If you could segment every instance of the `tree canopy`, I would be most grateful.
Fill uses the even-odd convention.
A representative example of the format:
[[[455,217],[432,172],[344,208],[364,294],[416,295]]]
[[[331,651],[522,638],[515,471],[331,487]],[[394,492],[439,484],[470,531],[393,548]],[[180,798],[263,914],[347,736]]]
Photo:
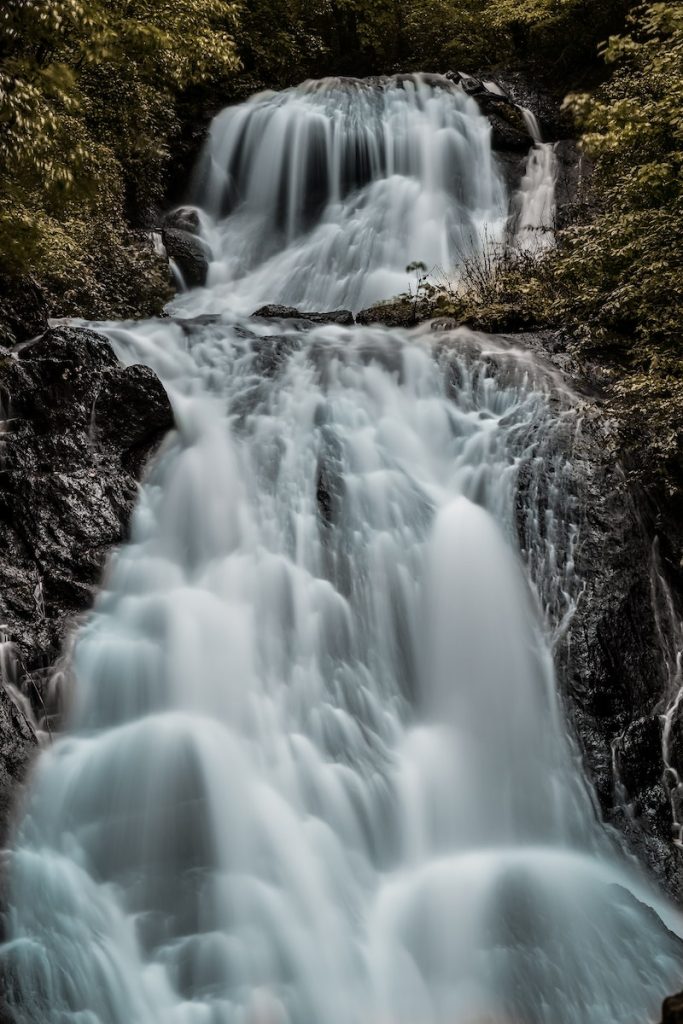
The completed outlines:
[[[162,200],[170,140],[176,128],[175,100],[179,92],[193,83],[236,71],[239,63],[234,37],[238,5],[230,0],[7,0],[0,15],[0,273],[7,279],[37,274],[65,311],[106,314],[110,310],[133,311],[159,291],[163,270],[135,246],[129,225],[143,223],[145,209]]]

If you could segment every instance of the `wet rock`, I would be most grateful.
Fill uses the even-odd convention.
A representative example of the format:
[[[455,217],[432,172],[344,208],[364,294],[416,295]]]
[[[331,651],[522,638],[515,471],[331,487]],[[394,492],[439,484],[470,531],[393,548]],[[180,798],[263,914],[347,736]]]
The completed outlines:
[[[338,324],[342,326],[351,326],[355,323],[353,313],[347,310],[339,310],[327,312],[304,312],[292,307],[277,305],[266,305],[252,314],[252,318],[271,319],[294,319],[303,320],[313,324]]]
[[[20,786],[30,766],[36,746],[36,739],[32,728],[25,716],[6,690],[0,686],[0,844],[4,845],[7,838],[7,830]]]
[[[30,278],[25,278],[19,281],[15,279],[8,280],[0,276],[0,344],[12,346],[16,343],[32,338],[47,329],[49,312],[47,298],[39,284]]]
[[[576,221],[583,208],[583,216],[590,216],[591,210],[586,208],[589,200],[590,191],[587,186],[593,171],[593,164],[581,151],[576,140],[566,139],[555,143],[555,152],[557,159],[556,202],[555,223],[557,229],[563,229]],[[595,199],[589,201],[594,205]]]
[[[665,999],[662,1006],[662,1019],[661,1024],[683,1024],[683,992]]]
[[[669,760],[672,768],[682,780],[683,778],[683,699],[672,708],[669,741]]]
[[[192,207],[182,206],[168,213],[164,219],[164,230],[178,230],[195,235],[199,234],[200,228],[200,220],[198,210]]]
[[[478,77],[460,72],[448,72],[445,77],[459,85],[469,95],[475,99],[481,110],[492,126],[492,145],[494,150],[519,152],[527,151],[532,141],[528,128],[517,104],[504,88],[495,83],[490,83]]]
[[[520,153],[526,153],[534,141],[522,123],[520,124],[517,117],[508,116],[513,108],[490,110],[486,115],[492,128],[491,144],[494,151]]]
[[[93,332],[62,327],[47,331],[34,342],[0,358],[0,531],[4,540],[0,551],[0,624],[5,642],[12,646],[12,682],[40,716],[51,711],[48,684],[72,622],[91,605],[109,550],[124,540],[137,492],[137,479],[149,455],[174,422],[170,404],[157,377],[144,366],[122,367],[105,339]],[[34,744],[32,732],[23,715],[0,686],[0,831],[5,828],[13,783],[23,775]]]
[[[352,312],[347,310],[338,310],[327,312],[305,312],[303,315],[306,320],[314,324],[336,324],[342,326],[353,326],[354,322],[354,317]]]
[[[386,302],[382,302],[359,312],[356,317],[356,323],[364,325],[382,325],[390,327],[409,327],[414,326],[417,320],[416,311],[413,302],[399,298]]]
[[[280,305],[271,304],[260,308],[252,314],[252,318],[273,319],[302,319],[303,315],[297,308]]]
[[[284,335],[280,336],[269,336],[252,339],[252,350],[254,354],[254,359],[252,365],[254,372],[266,377],[273,377],[277,375],[285,363],[288,356],[300,346],[300,340],[294,335]]]
[[[675,898],[683,899],[683,851],[673,843],[673,819],[663,756],[661,715],[673,698],[671,671],[677,639],[668,632],[673,625],[666,609],[671,593],[663,593],[660,575],[666,571],[657,555],[659,512],[652,495],[644,493],[633,481],[617,455],[615,426],[601,409],[602,373],[574,357],[571,340],[550,332],[513,336],[517,342],[541,351],[588,400],[585,404],[579,431],[571,423],[563,424],[555,437],[556,453],[567,454],[562,485],[575,514],[560,524],[555,542],[560,565],[570,558],[574,565],[579,601],[567,632],[559,640],[556,650],[558,675],[573,728],[605,819],[621,831],[626,846],[636,854]],[[523,517],[524,503],[530,497],[525,480],[520,481],[519,529],[522,548],[527,549],[530,543]],[[549,505],[550,478],[533,496],[541,519]],[[674,722],[671,745],[675,760],[682,745]],[[569,523],[572,518],[579,524],[578,543],[573,542]]]
[[[122,464],[138,477],[147,456],[170,428],[173,419],[169,417],[169,400],[161,382],[151,368],[141,365],[134,365],[114,369],[104,380],[93,404],[91,423],[99,440],[118,446],[122,453]],[[145,396],[144,404],[139,401],[141,395]]]
[[[163,226],[162,239],[169,257],[176,261],[187,287],[200,287],[206,284],[210,258],[210,251],[206,243],[192,232],[184,229]]]
[[[626,793],[634,793],[645,784],[649,787],[656,787],[661,783],[662,773],[661,757],[662,753],[662,724],[658,716],[646,716],[638,719],[630,723],[624,732],[615,742],[614,748],[615,756],[615,769],[618,775],[618,782],[623,786]]]
[[[563,95],[556,95],[519,70],[506,69],[492,74],[482,75],[486,83],[493,82],[496,87],[501,90],[510,101],[529,110],[537,119],[543,136],[546,141],[557,141],[576,137],[576,130],[570,114],[563,106]]]
[[[528,139],[524,151],[520,149],[506,151],[499,149],[496,153],[496,161],[505,183],[509,195],[512,196],[519,188],[526,170],[527,160],[530,144]]]

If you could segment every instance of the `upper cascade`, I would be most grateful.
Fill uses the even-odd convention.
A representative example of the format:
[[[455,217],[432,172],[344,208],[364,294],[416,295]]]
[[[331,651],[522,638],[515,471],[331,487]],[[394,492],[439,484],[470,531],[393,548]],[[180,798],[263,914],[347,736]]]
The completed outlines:
[[[414,75],[364,81],[333,78],[312,82],[279,93],[265,92],[238,106],[228,108],[215,118],[195,179],[194,197],[201,210],[202,232],[213,256],[209,279],[212,307],[237,306],[244,313],[267,301],[284,301],[313,308],[343,306],[354,310],[407,290],[411,280],[405,266],[415,260],[448,273],[487,245],[504,239],[509,226],[509,197],[491,145],[491,128],[475,102],[460,86],[441,76]],[[239,279],[239,299],[232,287]]]

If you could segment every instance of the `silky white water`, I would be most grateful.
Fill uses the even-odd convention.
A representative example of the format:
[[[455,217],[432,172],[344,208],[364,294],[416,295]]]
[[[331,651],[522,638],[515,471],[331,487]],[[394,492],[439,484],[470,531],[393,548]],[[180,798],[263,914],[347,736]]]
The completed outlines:
[[[196,177],[195,191],[201,204],[203,233],[213,257],[203,309],[216,312],[227,308],[249,314],[265,302],[285,302],[308,309],[361,308],[404,291],[413,283],[405,265],[418,260],[429,269],[449,270],[506,236],[509,200],[490,145],[490,128],[473,100],[446,79],[407,78],[370,85],[352,80],[331,79],[276,94],[260,94],[244,105],[227,109],[215,119]]]
[[[558,701],[552,661],[553,628],[570,614],[580,586],[569,565],[556,565],[554,530],[575,537],[579,518],[561,485],[570,454],[551,443],[558,418],[577,416],[574,399],[554,376],[521,351],[463,330],[443,333],[265,322],[244,317],[262,299],[359,305],[369,274],[380,292],[416,253],[417,222],[404,249],[347,245],[346,228],[358,211],[369,238],[406,191],[436,195],[464,232],[495,227],[500,184],[483,119],[463,96],[420,82],[349,90],[347,111],[325,87],[255,101],[217,119],[210,148],[236,160],[227,137],[241,118],[245,135],[240,147],[244,193],[221,213],[223,191],[204,176],[205,220],[224,261],[207,288],[180,297],[168,320],[102,327],[124,360],[146,362],[162,376],[178,421],[141,490],[130,542],[114,556],[96,606],[76,639],[69,727],[40,759],[9,860],[8,926],[1,959],[8,997],[20,1024],[609,1024],[649,1021],[681,977],[681,920],[618,853],[599,821]],[[263,210],[274,161],[259,158],[279,106],[308,101],[322,95],[321,133],[343,151],[350,122],[363,125],[368,103],[391,138],[397,107],[425,115],[424,131],[404,137],[405,163],[383,156],[367,181],[332,184],[315,222],[304,226],[307,110],[296,121],[297,157],[283,145],[279,176],[288,199]],[[421,177],[453,116],[461,132],[463,199]],[[541,522],[530,498],[533,483],[551,472],[555,483]],[[334,218],[343,243],[328,262],[315,238]],[[263,218],[285,218],[277,250],[255,224]],[[437,119],[417,107],[420,92],[443,108]],[[253,264],[233,256],[240,241]]]
[[[555,224],[555,191],[558,167],[554,144],[543,141],[538,118],[527,108],[520,108],[522,115],[534,144],[528,156],[526,169],[517,196],[513,198],[516,208],[515,228],[517,245],[533,253],[553,245],[553,231]]]

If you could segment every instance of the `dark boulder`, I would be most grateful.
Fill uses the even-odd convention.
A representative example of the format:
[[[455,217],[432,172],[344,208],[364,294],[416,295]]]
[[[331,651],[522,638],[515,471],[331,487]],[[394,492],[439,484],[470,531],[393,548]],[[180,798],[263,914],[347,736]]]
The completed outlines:
[[[162,238],[168,256],[176,262],[185,283],[189,287],[203,287],[206,283],[210,259],[210,251],[208,245],[193,232],[175,227],[163,227]]]
[[[505,153],[519,153],[528,151],[533,141],[526,128],[522,127],[524,122],[508,115],[508,111],[504,113],[499,110],[492,110],[486,114],[492,128],[491,144],[494,151]]]
[[[304,319],[314,324],[336,324],[342,326],[352,326],[355,322],[354,317],[352,312],[347,310],[337,310],[328,312],[307,312],[303,313]]]
[[[552,142],[576,137],[576,130],[569,112],[563,105],[564,93],[555,94],[519,70],[505,69],[494,74],[483,74],[483,78],[504,94],[508,101],[531,112],[538,121],[544,140]],[[479,103],[481,97],[475,96]]]
[[[103,442],[117,445],[121,449],[123,465],[137,476],[141,471],[145,458],[169,429],[172,423],[172,416],[169,420],[169,402],[168,397],[158,377],[149,367],[136,364],[131,366],[116,368],[104,380],[93,404],[91,423],[98,438]],[[144,402],[139,401],[141,394],[145,396]]]
[[[393,327],[413,327],[417,321],[417,312],[413,301],[399,297],[393,300],[378,303],[359,312],[356,316],[356,323],[367,326],[378,325]]]
[[[66,636],[75,619],[91,605],[110,549],[124,540],[137,492],[137,479],[147,458],[173,423],[172,407],[153,371],[141,366],[122,367],[106,340],[91,331],[62,327],[51,330],[17,351],[0,355],[0,516],[0,624],[5,643],[0,654],[0,830],[5,831],[14,782],[22,777],[36,741],[26,719],[4,687],[10,683],[16,696],[41,717],[59,713],[49,684]]]
[[[529,142],[524,152],[520,149],[503,150],[499,148],[496,152],[496,159],[498,168],[501,173],[507,188],[508,194],[512,197],[519,188],[526,171]]]
[[[189,287],[200,287],[206,284],[211,253],[208,246],[200,236],[200,219],[198,211],[194,207],[182,206],[166,214],[162,230],[162,240],[168,256],[174,260],[178,267],[185,283]]]
[[[449,80],[455,82],[470,96],[475,99],[481,110],[492,126],[492,145],[494,150],[519,152],[528,150],[532,142],[527,125],[517,104],[501,86],[499,91],[480,78],[461,72],[448,72],[446,76]]]
[[[271,319],[303,319],[303,315],[297,308],[280,305],[272,304],[261,307],[252,314],[252,318]]]
[[[277,305],[266,305],[252,314],[252,318],[271,319],[293,319],[302,320],[316,325],[329,324],[337,324],[343,326],[351,326],[355,323],[353,314],[347,310],[339,310],[327,312],[304,312],[292,307]]]
[[[174,229],[183,231],[194,235],[198,235],[200,231],[200,220],[198,210],[193,207],[182,206],[166,214],[164,220],[164,229],[169,230]]]
[[[662,1008],[662,1020],[661,1024],[683,1024],[683,992],[664,1000]]]

